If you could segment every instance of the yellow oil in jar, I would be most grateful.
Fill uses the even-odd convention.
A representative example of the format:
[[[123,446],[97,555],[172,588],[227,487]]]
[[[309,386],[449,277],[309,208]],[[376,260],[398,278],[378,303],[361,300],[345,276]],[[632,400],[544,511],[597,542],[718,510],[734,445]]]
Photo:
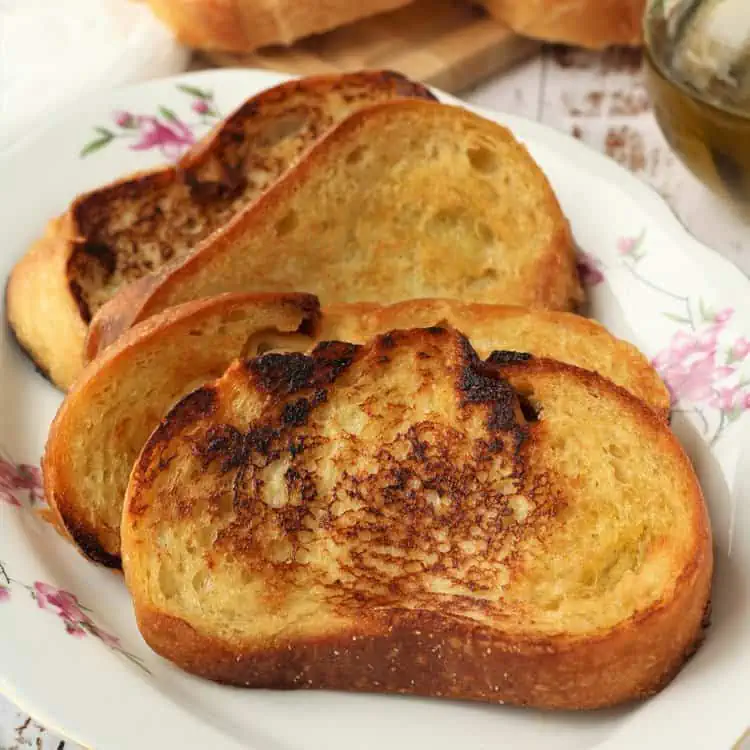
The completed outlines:
[[[750,216],[750,105],[745,94],[746,88],[733,87],[726,76],[719,75],[703,80],[700,90],[671,66],[669,61],[674,59],[675,39],[669,34],[665,20],[646,14],[646,44],[644,69],[655,115],[668,143],[686,165],[706,186],[741,210],[746,216]],[[723,0],[695,0],[694,5],[712,9],[717,9]],[[699,35],[698,42],[706,42]]]
[[[690,94],[680,85],[666,77],[647,53],[645,69],[655,115],[668,143],[692,172],[713,191],[731,201],[744,211],[750,213],[750,118],[721,109]]]

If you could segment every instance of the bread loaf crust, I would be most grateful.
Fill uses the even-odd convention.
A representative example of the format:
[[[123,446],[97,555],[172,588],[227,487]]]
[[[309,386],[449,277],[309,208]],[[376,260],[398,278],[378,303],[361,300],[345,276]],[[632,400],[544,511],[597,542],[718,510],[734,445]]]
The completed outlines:
[[[327,31],[357,20],[404,6],[411,0],[369,0],[365,2],[348,0],[320,0],[316,2],[296,2],[292,0],[148,0],[154,13],[172,28],[180,41],[189,46],[200,49],[240,52],[249,52],[266,45],[288,45],[300,38]]]
[[[642,44],[642,20],[647,0],[481,0],[483,4],[491,14],[508,25],[519,34],[549,41],[576,45],[596,49],[615,45],[638,46]]]

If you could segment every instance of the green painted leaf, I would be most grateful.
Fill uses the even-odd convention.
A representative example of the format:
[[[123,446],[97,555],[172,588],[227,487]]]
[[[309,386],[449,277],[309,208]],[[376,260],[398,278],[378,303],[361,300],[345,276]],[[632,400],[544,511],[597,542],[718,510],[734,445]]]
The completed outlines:
[[[209,91],[205,91],[197,87],[185,84],[178,84],[177,88],[184,93],[204,100],[208,100],[213,99],[213,93]]]
[[[666,312],[662,315],[667,318],[676,322],[681,323],[689,324],[691,323],[690,319],[673,313]]]
[[[704,302],[702,298],[699,298],[699,308],[701,315],[702,320],[706,321],[710,321],[714,319],[714,313],[711,309],[704,305]]]
[[[93,129],[98,133],[104,138],[110,138],[110,139],[114,137],[114,135],[111,131],[106,128],[97,126]]]
[[[739,418],[742,415],[743,411],[742,407],[736,407],[726,413],[727,419],[729,423],[733,422]]]
[[[178,121],[176,114],[171,110],[165,107],[159,106],[159,111],[162,117],[169,121],[174,122]]]
[[[110,134],[91,141],[84,146],[80,153],[81,158],[85,157],[99,150],[110,143],[114,137]]]

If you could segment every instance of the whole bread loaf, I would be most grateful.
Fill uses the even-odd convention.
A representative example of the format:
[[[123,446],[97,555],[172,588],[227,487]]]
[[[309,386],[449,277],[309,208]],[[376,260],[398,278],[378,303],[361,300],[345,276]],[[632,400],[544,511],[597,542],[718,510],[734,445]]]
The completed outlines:
[[[614,45],[640,45],[642,41],[642,21],[646,0],[481,0],[491,14],[504,22],[515,31],[520,34],[545,40],[598,49]]]
[[[262,46],[279,44],[286,45],[306,36],[326,31],[369,16],[407,5],[412,0],[221,0],[147,0],[155,14],[171,27],[180,41],[194,48],[243,52],[250,51]]]

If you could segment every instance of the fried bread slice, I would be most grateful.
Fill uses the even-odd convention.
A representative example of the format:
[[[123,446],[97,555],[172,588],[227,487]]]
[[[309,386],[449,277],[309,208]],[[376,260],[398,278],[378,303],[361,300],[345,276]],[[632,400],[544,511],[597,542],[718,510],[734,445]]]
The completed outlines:
[[[89,365],[64,400],[50,428],[43,463],[45,496],[74,543],[91,559],[110,567],[120,567],[120,521],[124,496],[130,471],[148,436],[174,403],[193,389],[221,375],[234,358],[256,355],[259,343],[282,334],[310,335],[319,313],[317,298],[305,294],[254,294],[232,299],[190,303],[133,329],[99,359]]]
[[[639,400],[597,375],[560,363],[509,353],[487,366],[456,331],[436,327],[386,334],[363,346],[337,342],[321,343],[311,355],[271,353],[233,365],[221,379],[184,397],[149,439],[131,474],[122,526],[123,567],[141,633],[153,649],[187,671],[222,682],[259,688],[318,688],[404,693],[570,709],[606,706],[653,694],[672,678],[699,642],[710,589],[712,554],[708,516],[692,466],[668,426]]]
[[[343,302],[372,301],[385,304],[411,298],[448,297],[470,302],[501,303],[556,310],[569,310],[582,299],[571,234],[551,186],[537,164],[506,128],[459,107],[412,99],[384,102],[355,112],[320,140],[286,176],[181,264],[169,270],[143,287],[140,304],[114,299],[99,312],[91,327],[86,353],[91,359],[131,325],[176,304],[225,292],[258,291],[304,291],[316,294],[324,306]]]
[[[318,314],[316,298],[303,296],[267,297],[251,294],[229,294],[181,305],[146,320],[111,347],[86,370],[64,402],[50,431],[45,458],[45,493],[76,543],[89,557],[109,565],[120,565],[118,525],[130,470],[145,440],[178,397],[224,372],[234,358],[271,350],[308,351],[319,340],[337,339],[361,343],[378,333],[409,325],[428,326],[446,323],[467,335],[483,359],[497,349],[522,351],[567,362],[601,373],[648,403],[658,413],[666,416],[670,396],[656,372],[635,347],[610,335],[602,326],[572,314],[487,305],[470,305],[448,300],[419,300],[383,307],[362,304],[342,305]],[[91,462],[100,462],[102,470],[91,476]]]
[[[428,89],[394,72],[376,71],[306,78],[287,82],[263,92],[245,102],[176,165],[132,176],[78,197],[66,213],[50,222],[44,236],[14,268],[7,289],[7,317],[19,342],[43,372],[58,386],[66,390],[83,367],[83,345],[89,321],[99,308],[124,286],[185,257],[203,240],[252,202],[331,126],[362,106],[393,98],[408,97],[434,98]]]

